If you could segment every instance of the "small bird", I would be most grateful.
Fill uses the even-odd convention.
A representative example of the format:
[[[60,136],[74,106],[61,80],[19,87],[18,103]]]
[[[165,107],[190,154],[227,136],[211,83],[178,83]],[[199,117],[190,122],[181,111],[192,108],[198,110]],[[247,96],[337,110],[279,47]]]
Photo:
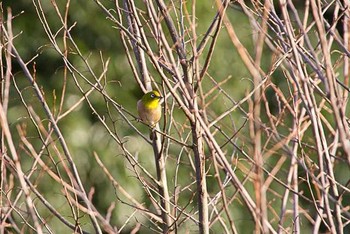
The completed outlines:
[[[143,95],[143,96],[137,103],[137,108],[139,116],[143,122],[147,124],[152,128],[154,128],[156,124],[157,124],[161,117],[162,112],[161,109],[161,101],[162,97],[158,91],[153,90],[153,91],[147,93]]]

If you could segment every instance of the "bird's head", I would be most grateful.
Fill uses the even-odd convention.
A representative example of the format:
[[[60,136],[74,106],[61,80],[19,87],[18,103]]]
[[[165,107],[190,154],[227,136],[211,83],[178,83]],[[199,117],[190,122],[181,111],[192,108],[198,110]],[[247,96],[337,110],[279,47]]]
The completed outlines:
[[[152,108],[157,108],[161,101],[162,97],[158,91],[154,90],[153,91],[146,93],[142,98],[142,102],[145,106],[147,108],[154,109]]]

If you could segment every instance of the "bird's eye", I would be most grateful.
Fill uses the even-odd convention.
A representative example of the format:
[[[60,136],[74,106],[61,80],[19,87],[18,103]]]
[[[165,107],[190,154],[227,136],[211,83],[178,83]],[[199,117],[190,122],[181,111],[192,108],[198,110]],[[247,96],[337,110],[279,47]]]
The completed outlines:
[[[152,99],[155,98],[155,94],[151,94],[151,97]]]

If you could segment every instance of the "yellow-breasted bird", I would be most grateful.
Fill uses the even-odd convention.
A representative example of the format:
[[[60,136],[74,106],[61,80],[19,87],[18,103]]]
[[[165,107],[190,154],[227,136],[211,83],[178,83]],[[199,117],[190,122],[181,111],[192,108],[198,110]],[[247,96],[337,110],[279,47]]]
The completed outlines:
[[[144,123],[148,124],[152,128],[157,124],[161,117],[162,112],[161,109],[161,101],[162,97],[158,91],[153,90],[153,91],[147,93],[143,95],[143,96],[137,103],[137,108],[139,116]]]

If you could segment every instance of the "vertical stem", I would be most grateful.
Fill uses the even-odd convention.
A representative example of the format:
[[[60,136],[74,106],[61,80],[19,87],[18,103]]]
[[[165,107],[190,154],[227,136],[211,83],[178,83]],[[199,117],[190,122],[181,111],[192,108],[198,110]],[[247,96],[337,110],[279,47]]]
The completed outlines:
[[[263,165],[264,163],[261,152],[261,127],[259,122],[260,118],[261,108],[261,88],[260,84],[262,81],[261,76],[256,75],[254,78],[254,88],[255,88],[253,108],[253,126],[254,130],[253,137],[254,150],[255,170],[255,180],[254,184],[256,197],[257,212],[259,219],[255,226],[255,232],[260,234],[261,228],[263,233],[267,233],[268,229],[264,221],[267,220],[266,193],[266,189],[264,185],[264,180]],[[255,63],[255,67],[260,67],[262,56],[264,41],[267,29],[267,25],[268,15],[271,7],[269,1],[266,1],[264,7],[263,19],[261,25],[262,30],[260,31],[256,40]]]
[[[295,192],[293,195],[293,212],[294,228],[293,232],[297,234],[301,233],[300,232],[300,223],[299,202],[299,197],[298,190],[299,192],[298,179],[298,165],[297,158],[299,142],[294,142],[293,149],[293,155],[291,161],[291,169],[293,174],[292,179],[292,183],[293,189]],[[299,97],[297,90],[297,88],[294,84],[295,95],[294,93],[294,103],[295,117],[293,120],[293,127],[297,132],[298,133],[297,137],[300,141],[302,137],[299,128],[299,124],[302,118],[303,114],[301,113],[300,112],[298,103]],[[300,118],[298,117],[300,114]]]
[[[193,57],[194,57],[192,66],[193,72],[184,76],[188,78],[185,80],[186,84],[191,97],[189,101],[193,113],[195,118],[191,121],[191,125],[193,146],[194,157],[195,163],[196,177],[197,193],[197,198],[199,214],[199,233],[209,234],[208,202],[208,199],[206,182],[205,163],[205,158],[203,144],[204,146],[203,137],[203,129],[197,117],[200,117],[199,112],[198,100],[197,100],[195,88],[193,86],[193,82],[194,78],[198,83],[197,84],[200,88],[201,84],[201,78],[200,73],[198,56],[196,46],[197,39],[196,28],[196,19],[195,15],[196,9],[196,1],[193,1],[192,5],[193,15],[192,19],[191,28],[193,40]],[[183,71],[187,73],[187,69]]]
[[[0,46],[1,54],[0,62],[1,70],[1,79],[0,96],[1,100],[0,101],[0,105],[2,105],[4,110],[4,114],[7,115],[8,98],[9,90],[10,75],[12,62],[10,52],[12,48],[8,48],[7,51],[3,50],[5,47],[5,42],[2,36],[2,28],[5,27],[4,22],[3,12],[2,5],[0,5],[1,9],[0,16],[0,22],[1,48]],[[0,207],[6,207],[7,205],[4,201],[3,197],[5,193],[7,193],[8,188],[7,188],[6,173],[5,159],[4,161],[3,159],[6,152],[5,135],[4,129],[1,127],[1,145],[0,151],[1,163],[0,168],[1,166],[0,173],[0,190],[5,192],[1,192],[0,199]],[[0,225],[0,234],[5,233],[5,225],[3,225],[6,221],[2,218]],[[3,57],[7,58],[6,59],[6,65],[3,62]],[[11,45],[11,40],[9,44],[8,42],[8,47],[12,46]],[[4,73],[4,69],[6,67],[6,76]]]
[[[169,229],[171,225],[171,219],[170,221],[171,214],[170,205],[169,200],[170,202],[167,180],[165,161],[164,154],[162,153],[161,146],[161,140],[159,134],[158,135],[154,129],[151,133],[152,137],[152,142],[155,159],[155,163],[156,167],[158,184],[158,191],[160,196],[161,214],[163,222],[163,233],[168,233],[172,232]],[[159,126],[157,124],[156,129],[159,130]]]
[[[206,183],[205,166],[205,158],[203,144],[203,138],[202,136],[203,132],[199,122],[195,120],[192,124],[192,131],[193,147],[195,163],[196,171],[197,196],[198,198],[199,222],[199,233],[209,234],[208,208],[207,189]]]
[[[344,41],[344,45],[347,49],[349,52],[350,48],[350,8],[349,10],[350,5],[349,1],[343,0],[345,11],[345,15],[343,18],[343,22],[344,36],[343,34]],[[350,74],[349,76],[350,64],[349,58],[348,56],[344,56],[344,84],[347,88],[349,86]],[[344,90],[343,95],[343,103],[344,101],[343,109],[343,113],[346,113],[346,111],[348,96],[349,95],[347,90]],[[350,165],[350,155],[348,155],[348,162]]]

